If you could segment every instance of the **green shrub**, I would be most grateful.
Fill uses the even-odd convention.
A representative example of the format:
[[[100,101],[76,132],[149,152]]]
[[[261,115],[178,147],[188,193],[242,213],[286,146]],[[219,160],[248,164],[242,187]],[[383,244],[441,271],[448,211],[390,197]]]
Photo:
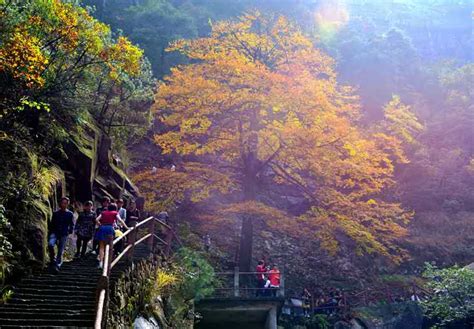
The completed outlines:
[[[330,324],[328,320],[326,315],[318,314],[316,314],[306,320],[304,324],[307,329],[328,329],[330,328]]]
[[[5,287],[5,279],[8,272],[11,266],[10,259],[12,255],[12,246],[6,237],[5,233],[10,230],[10,224],[7,219],[5,215],[5,208],[0,204],[0,262],[1,298],[3,302],[8,299],[11,295],[11,290],[7,287]]]
[[[433,294],[428,299],[422,302],[422,305],[426,316],[434,322],[434,328],[451,327],[458,327],[462,328],[462,324],[469,326],[468,321],[474,317],[474,271],[456,266],[443,269],[439,269],[427,263],[426,268],[423,274],[428,281],[427,285]]]

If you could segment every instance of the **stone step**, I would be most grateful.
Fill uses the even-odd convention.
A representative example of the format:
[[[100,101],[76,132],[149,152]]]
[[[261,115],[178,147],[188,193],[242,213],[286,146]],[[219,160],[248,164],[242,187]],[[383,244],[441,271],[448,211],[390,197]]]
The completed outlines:
[[[93,328],[91,327],[86,327],[66,326],[32,326],[12,325],[8,324],[6,325],[2,325],[1,329],[2,328],[9,328],[28,329],[35,329],[39,328],[44,329],[69,329],[88,328]]]
[[[102,270],[97,268],[96,255],[90,255],[85,259],[76,260],[69,262],[65,262],[57,274],[47,270],[43,273],[23,279],[14,289],[14,294],[5,304],[0,306],[0,328],[92,328],[95,316],[96,298],[96,289]],[[111,286],[117,281],[130,264],[124,257],[112,270],[110,278]],[[144,245],[135,249],[134,263],[149,257],[149,253]]]
[[[0,309],[0,313],[4,309],[19,307],[27,307],[48,308],[63,309],[80,308],[84,308],[95,307],[95,299],[79,300],[68,301],[66,304],[63,297],[61,300],[57,298],[54,300],[45,300],[31,299],[19,298],[15,296],[8,300],[6,304],[4,304]]]
[[[77,297],[75,298],[84,297],[88,297],[95,294],[95,289],[90,287],[85,288],[78,291],[74,291],[69,289],[44,289],[40,287],[36,288],[21,287],[15,292],[19,295],[23,294],[24,295],[31,295],[50,296],[54,296],[57,298],[61,296],[70,297]]]
[[[19,285],[31,283],[50,282],[58,282],[72,283],[76,282],[79,284],[94,282],[96,282],[100,275],[95,276],[79,277],[70,275],[66,276],[61,276],[58,275],[54,276],[47,276],[49,277],[43,276],[31,277],[23,279],[20,283]]]
[[[33,294],[30,294],[18,292],[19,293],[15,293],[15,298],[19,299],[30,300],[35,300],[39,303],[48,303],[52,301],[57,301],[65,303],[74,303],[75,301],[86,300],[91,300],[95,299],[95,293],[91,293],[84,295],[78,297],[76,293],[72,293],[68,295],[59,296],[57,295]]]
[[[65,275],[69,274],[86,276],[89,275],[100,275],[102,272],[102,270],[97,268],[98,267],[88,268],[84,268],[80,267],[82,268],[73,268],[61,269],[58,274]]]
[[[1,328],[8,326],[12,327],[19,328],[23,326],[28,326],[36,328],[40,326],[49,326],[47,327],[55,326],[63,328],[92,328],[94,320],[93,319],[89,320],[65,319],[43,319],[38,318],[34,319],[1,319]]]
[[[53,290],[60,289],[58,290],[79,291],[85,291],[83,290],[91,291],[95,290],[97,286],[97,283],[89,282],[91,283],[83,283],[78,285],[74,285],[71,283],[46,282],[40,282],[38,283],[33,283],[23,284],[18,287],[17,291],[21,291],[24,289],[35,290]]]
[[[95,316],[94,310],[77,311],[77,312],[64,310],[60,311],[48,310],[38,311],[35,309],[28,309],[27,311],[23,310],[19,311],[8,310],[0,312],[0,322],[2,322],[6,319],[65,319],[72,320],[70,319],[85,320],[93,320]]]
[[[62,273],[60,273],[55,275],[51,274],[45,274],[37,277],[35,278],[44,279],[55,279],[53,278],[60,279],[66,279],[85,280],[94,280],[94,279],[99,277],[101,273],[96,274],[92,275],[76,273],[77,274]]]
[[[49,304],[27,303],[17,303],[15,304],[5,304],[0,307],[0,315],[4,312],[32,312],[45,313],[51,312],[52,309],[56,312],[70,312],[74,313],[83,312],[94,312],[95,308],[95,303],[81,304]]]

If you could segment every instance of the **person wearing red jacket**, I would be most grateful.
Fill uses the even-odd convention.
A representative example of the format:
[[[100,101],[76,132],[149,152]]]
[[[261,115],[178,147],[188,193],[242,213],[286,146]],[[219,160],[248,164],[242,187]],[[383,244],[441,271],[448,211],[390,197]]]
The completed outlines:
[[[129,229],[128,227],[118,213],[117,205],[112,203],[108,206],[107,210],[103,210],[100,215],[96,218],[96,222],[99,226],[96,236],[99,243],[99,268],[103,268],[104,255],[105,251],[105,246],[110,239],[114,239],[115,235],[114,225],[116,221],[118,222],[127,229]]]
[[[256,270],[257,274],[257,288],[256,295],[257,297],[265,295],[264,294],[265,284],[266,280],[265,279],[266,269],[265,264],[263,260],[259,260]]]
[[[268,273],[270,274],[268,274],[270,283],[271,293],[274,298],[276,295],[277,290],[280,288],[280,272],[275,264],[272,268]]]

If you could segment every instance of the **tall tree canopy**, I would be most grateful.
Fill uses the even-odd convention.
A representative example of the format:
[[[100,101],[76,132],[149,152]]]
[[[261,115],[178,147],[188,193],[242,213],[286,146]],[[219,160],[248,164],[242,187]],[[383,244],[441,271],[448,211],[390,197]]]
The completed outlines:
[[[242,219],[240,243],[240,267],[249,269],[252,252],[253,222],[256,218],[263,219],[268,226],[289,235],[319,239],[323,247],[333,253],[337,252],[339,241],[354,241],[356,254],[379,253],[396,259],[401,255],[394,241],[405,233],[403,225],[410,216],[398,203],[386,202],[379,196],[384,189],[392,184],[394,161],[405,161],[399,139],[384,132],[382,128],[366,130],[358,126],[359,109],[357,100],[350,88],[337,85],[333,60],[315,47],[303,33],[284,18],[263,16],[259,12],[244,15],[235,21],[224,21],[213,25],[210,37],[193,40],[181,40],[174,43],[168,50],[180,52],[189,58],[192,64],[176,67],[160,86],[156,98],[155,111],[168,130],[155,136],[156,143],[168,154],[174,153],[182,156],[183,162],[176,172],[167,175],[186,175],[188,180],[207,188],[194,190],[195,198],[226,194],[217,205],[220,216],[231,215]],[[285,206],[287,198],[296,198],[300,202],[297,210]],[[144,174],[138,179],[147,180],[154,178]],[[397,114],[392,110],[391,117]]]
[[[153,82],[150,69],[143,55],[143,51],[122,35],[114,35],[109,27],[93,18],[87,10],[70,1],[0,1],[0,74],[0,129],[14,134],[16,129],[10,130],[15,123],[25,120],[38,132],[41,118],[38,109],[52,110],[48,123],[53,124],[58,120],[74,126],[80,121],[94,121],[108,134],[113,134],[112,128],[140,124],[146,129]],[[134,133],[116,138],[127,140]],[[46,110],[41,114],[46,116]]]

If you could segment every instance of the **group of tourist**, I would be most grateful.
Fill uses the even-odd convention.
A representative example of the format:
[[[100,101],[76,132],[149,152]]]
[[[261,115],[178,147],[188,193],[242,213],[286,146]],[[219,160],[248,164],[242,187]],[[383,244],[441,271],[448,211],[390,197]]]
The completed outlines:
[[[92,252],[98,255],[98,266],[102,269],[106,243],[124,230],[128,229],[131,222],[138,221],[140,217],[140,213],[134,201],[130,201],[128,208],[124,208],[124,200],[118,199],[113,203],[109,197],[102,198],[101,206],[94,211],[92,201],[85,202],[82,206],[82,210],[78,209],[77,216],[69,209],[70,201],[66,196],[60,199],[59,209],[53,213],[52,219],[50,223],[49,231],[48,248],[51,264],[58,271],[62,264],[62,259],[68,237],[74,233],[76,236],[76,258],[85,257],[89,243],[92,239]],[[57,253],[55,253],[55,246],[57,246]]]
[[[262,296],[262,297],[266,296],[270,296],[275,297],[280,287],[280,272],[275,264],[271,266],[266,265],[264,260],[259,260],[256,270],[257,274],[257,286],[256,295],[257,297]]]

